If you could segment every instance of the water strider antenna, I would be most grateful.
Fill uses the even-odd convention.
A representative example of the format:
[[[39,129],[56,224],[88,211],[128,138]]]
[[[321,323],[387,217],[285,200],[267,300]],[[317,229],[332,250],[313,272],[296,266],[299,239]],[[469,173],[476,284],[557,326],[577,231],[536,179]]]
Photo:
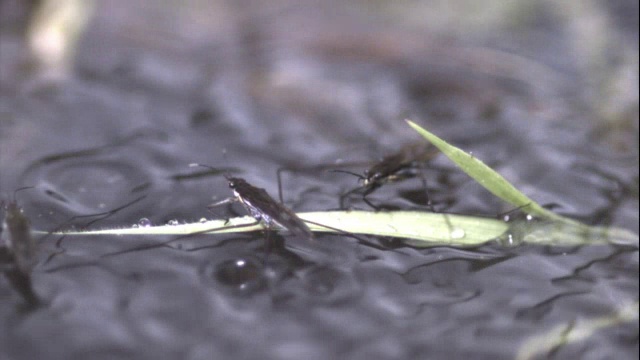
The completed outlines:
[[[360,174],[353,172],[345,170],[333,169],[328,171],[331,171],[329,172],[344,173],[355,176],[361,180],[365,180],[366,178],[366,177]]]

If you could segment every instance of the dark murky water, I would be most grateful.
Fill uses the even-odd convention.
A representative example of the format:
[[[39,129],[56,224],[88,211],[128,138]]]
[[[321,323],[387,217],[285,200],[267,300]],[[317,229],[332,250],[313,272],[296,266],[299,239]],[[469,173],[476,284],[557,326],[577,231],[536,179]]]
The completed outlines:
[[[484,73],[473,57],[463,58],[453,45],[401,27],[335,14],[319,4],[288,8],[271,22],[272,8],[254,16],[251,27],[234,26],[221,14],[189,23],[167,9],[148,10],[171,26],[193,26],[199,37],[170,36],[112,3],[102,3],[78,51],[77,76],[62,85],[38,83],[23,67],[25,49],[16,33],[3,30],[0,96],[0,187],[7,197],[19,186],[36,186],[17,195],[36,229],[52,229],[75,215],[95,214],[113,209],[145,195],[142,200],[91,226],[129,226],[146,217],[154,224],[213,217],[204,206],[231,194],[221,174],[193,177],[187,163],[198,162],[226,168],[276,195],[276,170],[280,167],[372,160],[419,138],[401,119],[410,118],[489,163],[539,203],[556,205],[556,211],[592,224],[612,224],[638,232],[638,167],[637,126],[629,148],[594,135],[597,127],[579,98],[580,89],[572,69],[526,82],[527,70],[510,77]],[[19,309],[20,300],[5,281],[0,279],[0,358],[19,359],[209,359],[213,358],[310,359],[513,358],[525,339],[570,321],[606,316],[638,298],[638,248],[609,245],[567,248],[530,246],[506,248],[496,244],[470,249],[447,248],[415,249],[385,238],[366,243],[344,236],[318,235],[317,244],[296,244],[296,238],[274,235],[276,244],[267,258],[262,234],[228,236],[194,236],[167,247],[109,257],[101,255],[165,239],[156,237],[67,237],[57,246],[55,236],[44,239],[33,276],[34,288],[47,305],[30,312]],[[492,215],[509,209],[458,171],[442,156],[427,171],[430,195],[439,211]],[[285,176],[285,201],[296,211],[336,209],[339,195],[357,184],[355,179],[343,174],[312,172]],[[638,322],[596,332],[591,338],[551,353],[557,358],[637,358],[638,354]],[[560,68],[571,58],[551,29],[531,27],[546,41],[545,46],[514,34],[504,46],[518,43],[538,61]],[[418,208],[425,205],[418,179],[384,187],[370,198],[389,208]],[[79,227],[93,219],[74,220]],[[366,207],[354,196],[353,206]],[[219,217],[233,215],[219,208]]]

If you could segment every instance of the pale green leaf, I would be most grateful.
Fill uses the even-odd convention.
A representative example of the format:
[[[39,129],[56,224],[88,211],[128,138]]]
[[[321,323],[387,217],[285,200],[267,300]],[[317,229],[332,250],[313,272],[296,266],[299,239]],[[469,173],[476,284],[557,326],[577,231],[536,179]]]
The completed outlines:
[[[407,211],[376,212],[356,211],[331,211],[329,212],[315,212],[299,213],[300,218],[319,224],[326,225],[325,227],[309,223],[310,230],[318,232],[336,232],[328,227],[339,229],[348,233],[394,237],[414,240],[423,245],[449,245],[468,246],[481,244],[495,239],[504,235],[508,228],[506,223],[494,219],[466,216]],[[253,218],[246,216],[227,220],[212,220],[205,222],[187,224],[139,227],[72,232],[65,232],[66,235],[183,235],[198,233],[223,233],[256,231],[263,229],[262,225],[256,225],[248,227],[236,227],[240,225],[251,224],[255,222]]]
[[[502,176],[474,156],[454,146],[449,144],[435,135],[409,120],[406,120],[409,125],[435,146],[466,173],[493,194],[516,207],[520,208],[527,213],[547,219],[552,220],[566,222],[578,225],[579,223],[575,221],[556,214],[544,208],[534,201],[518,190]]]
[[[639,316],[639,304],[637,300],[636,301],[627,303],[612,315],[594,318],[581,319],[558,325],[551,329],[539,335],[529,338],[520,348],[516,358],[518,360],[528,360],[533,359],[548,358],[550,354],[564,346],[582,341],[590,337],[597,331],[627,323],[638,322]]]

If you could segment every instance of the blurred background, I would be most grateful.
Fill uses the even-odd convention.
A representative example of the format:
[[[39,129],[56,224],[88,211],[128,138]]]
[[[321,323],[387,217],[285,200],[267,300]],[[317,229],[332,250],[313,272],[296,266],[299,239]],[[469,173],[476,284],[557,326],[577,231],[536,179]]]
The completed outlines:
[[[307,168],[284,176],[285,203],[297,211],[338,209],[340,195],[358,185],[354,177],[312,169],[339,167],[360,173],[379,158],[420,139],[402,120],[408,118],[488,163],[536,201],[562,214],[595,225],[616,225],[638,232],[639,4],[629,0],[530,1],[410,0],[290,1],[0,0],[0,195],[9,200],[17,187],[34,186],[17,197],[35,229],[53,229],[74,216],[106,212],[145,195],[144,199],[100,221],[99,226],[129,226],[143,219],[155,224],[219,216],[206,211],[206,205],[231,195],[222,175],[224,168],[275,195],[277,168]],[[262,234],[222,240],[208,238],[199,243],[105,259],[99,255],[155,239],[111,238],[66,240],[65,253],[48,260],[61,247],[50,239],[43,241],[33,277],[34,289],[49,305],[30,314],[15,310],[16,297],[7,283],[0,281],[0,353],[12,359],[123,358],[371,358],[512,358],[523,341],[541,330],[578,319],[608,315],[626,300],[638,299],[638,250],[611,246],[564,249],[489,245],[474,249],[439,248],[416,250],[390,239],[372,239],[375,247],[338,235],[324,235],[311,256],[285,247],[273,254],[274,264],[265,265]],[[429,196],[438,211],[490,216],[511,210],[440,156],[426,168]],[[560,349],[554,357],[638,358],[638,323],[596,335],[583,345]],[[371,200],[387,209],[424,209],[426,201],[418,180],[386,185]],[[220,168],[220,172],[195,171],[186,165],[195,161]],[[368,208],[356,195],[350,200],[355,208]],[[236,267],[238,258],[250,264],[249,270]],[[221,208],[219,217],[234,215]]]

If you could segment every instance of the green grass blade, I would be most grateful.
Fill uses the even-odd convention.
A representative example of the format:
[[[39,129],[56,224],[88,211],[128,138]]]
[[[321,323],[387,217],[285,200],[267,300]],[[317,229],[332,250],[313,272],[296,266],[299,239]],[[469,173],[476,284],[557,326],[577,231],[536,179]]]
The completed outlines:
[[[592,227],[554,213],[544,208],[518,190],[502,176],[478,159],[454,146],[449,144],[435,135],[409,120],[406,120],[409,125],[435,146],[467,174],[492,193],[506,202],[520,208],[525,212],[543,219],[553,221],[553,226],[545,225],[537,225],[536,231],[523,241],[549,244],[558,243],[593,243],[602,241],[637,245],[639,236],[625,229],[605,227]],[[546,227],[551,230],[547,232],[541,232],[540,229]]]
[[[627,323],[638,322],[639,316],[639,303],[637,300],[626,304],[617,311],[609,316],[587,319],[582,319],[559,325],[541,335],[535,336],[527,340],[520,348],[516,358],[518,360],[526,360],[546,358],[552,353],[565,346],[585,340],[592,336],[595,332],[603,329],[621,325]]]
[[[581,224],[575,221],[556,214],[544,208],[521,192],[517,189],[502,176],[474,156],[450,144],[416,124],[409,120],[406,120],[409,125],[435,146],[466,173],[489,191],[506,202],[516,207],[521,207],[526,213],[546,219],[568,223],[580,226]]]
[[[411,211],[370,212],[362,211],[331,211],[329,212],[310,212],[297,214],[303,219],[359,235],[385,236],[403,239],[412,246],[423,247],[442,245],[465,247],[480,245],[493,240],[500,240],[503,245],[517,245],[524,242],[532,244],[570,246],[586,244],[611,243],[638,246],[638,236],[623,229],[614,229],[606,232],[594,227],[577,227],[569,224],[557,222],[517,222],[510,224],[495,219],[469,216]],[[264,230],[262,225],[238,228],[237,225],[243,225],[255,222],[253,218],[247,216],[223,220],[216,220],[187,224],[121,228],[57,233],[57,235],[185,235],[203,233],[217,234],[228,233],[240,233]],[[315,232],[336,232],[318,225],[309,224],[310,229]]]
[[[437,214],[425,212],[402,211],[380,212],[354,211],[331,211],[329,212],[310,212],[297,214],[303,219],[342,230],[350,233],[411,239],[414,244],[422,246],[439,245],[474,246],[496,239],[504,235],[509,225],[499,220],[468,216]],[[225,225],[225,220],[213,220],[205,222],[188,224],[125,228],[61,233],[67,235],[181,235],[203,232],[212,229],[211,233],[234,233],[255,231],[264,229],[261,225],[237,228],[233,226],[248,224],[255,222],[253,218],[247,216],[230,219]],[[309,223],[310,230],[318,232],[336,232],[330,229]]]

